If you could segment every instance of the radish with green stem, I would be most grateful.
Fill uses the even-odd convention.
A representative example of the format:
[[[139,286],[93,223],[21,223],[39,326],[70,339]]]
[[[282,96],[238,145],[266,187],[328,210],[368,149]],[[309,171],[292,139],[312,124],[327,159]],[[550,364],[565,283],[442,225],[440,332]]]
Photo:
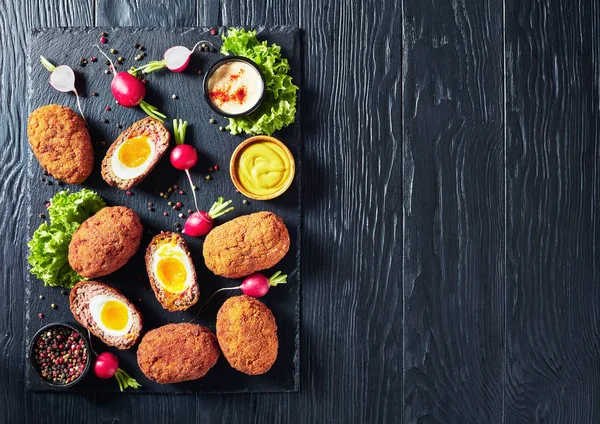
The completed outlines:
[[[241,290],[243,294],[256,298],[262,297],[267,294],[270,288],[278,285],[287,283],[287,275],[282,273],[282,271],[278,271],[268,278],[263,274],[257,272],[245,277],[241,285],[233,287],[222,288],[214,292],[204,304],[200,308],[201,311],[217,293],[229,290]]]
[[[80,113],[87,126],[87,122],[83,113],[78,93],[75,86],[75,74],[72,68],[66,65],[55,66],[43,56],[40,56],[41,63],[51,73],[49,81],[50,85],[58,91],[63,92],[72,92],[76,95],[77,103]]]
[[[211,43],[204,40],[197,42],[191,50],[184,46],[174,46],[166,50],[161,61],[150,61],[149,63],[138,68],[133,68],[128,72],[136,74],[140,72],[147,74],[160,69],[167,68],[173,72],[181,72],[187,68],[190,58],[197,46],[203,43],[208,44],[212,47]]]
[[[225,202],[223,197],[219,197],[208,212],[198,210],[198,211],[191,214],[187,219],[184,225],[183,233],[193,237],[199,237],[204,236],[210,232],[214,225],[214,219],[215,219],[233,210],[235,207],[227,207],[232,203],[232,199]]]
[[[157,108],[144,101],[146,93],[146,87],[142,82],[132,75],[127,72],[118,72],[110,58],[102,51],[99,46],[96,46],[104,56],[108,59],[113,75],[113,80],[111,84],[111,89],[114,99],[122,106],[128,108],[139,106],[143,109],[146,114],[162,122],[166,116],[158,111]]]
[[[194,199],[196,210],[199,210],[195,191],[189,170],[197,163],[198,157],[197,151],[193,146],[184,144],[185,142],[185,136],[188,123],[187,121],[173,119],[173,129],[176,146],[172,150],[170,156],[171,163],[176,169],[185,171],[188,178]]]
[[[90,339],[90,347],[93,353],[96,357],[94,364],[94,372],[99,379],[109,379],[113,377],[117,380],[121,393],[128,387],[135,389],[142,387],[137,381],[126,373],[123,369],[119,368],[119,359],[111,352],[96,353],[91,344],[91,335],[88,329],[88,335]]]

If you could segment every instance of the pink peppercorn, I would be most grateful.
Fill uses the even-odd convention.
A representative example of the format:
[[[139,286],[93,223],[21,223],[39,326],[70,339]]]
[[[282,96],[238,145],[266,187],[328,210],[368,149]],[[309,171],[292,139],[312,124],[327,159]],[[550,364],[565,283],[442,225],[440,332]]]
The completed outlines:
[[[101,37],[100,39],[100,43],[105,44],[107,43],[107,39],[105,37]]]

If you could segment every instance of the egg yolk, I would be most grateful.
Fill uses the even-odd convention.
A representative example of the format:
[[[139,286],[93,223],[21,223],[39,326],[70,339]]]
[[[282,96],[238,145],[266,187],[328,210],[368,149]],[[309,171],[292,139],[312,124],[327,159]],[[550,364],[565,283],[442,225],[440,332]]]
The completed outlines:
[[[114,300],[108,300],[102,307],[100,318],[105,327],[111,330],[124,330],[128,322],[128,309],[126,305],[122,302]]]
[[[183,290],[187,278],[187,274],[185,266],[179,259],[173,258],[166,258],[160,260],[157,266],[157,273],[158,278],[168,291],[178,292]]]
[[[127,167],[134,168],[143,164],[147,160],[151,153],[151,150],[149,137],[143,136],[136,136],[126,140],[121,146],[118,153],[118,157],[120,162]]]

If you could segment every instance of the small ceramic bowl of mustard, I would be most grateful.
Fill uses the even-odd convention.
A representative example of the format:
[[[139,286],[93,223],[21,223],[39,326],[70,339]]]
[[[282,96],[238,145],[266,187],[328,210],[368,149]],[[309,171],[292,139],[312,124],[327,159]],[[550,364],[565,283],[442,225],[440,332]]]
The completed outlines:
[[[278,139],[268,136],[254,136],[241,143],[233,152],[230,163],[230,176],[237,190],[245,196],[255,200],[268,200],[273,199],[281,195],[290,187],[295,175],[295,162],[291,151]]]

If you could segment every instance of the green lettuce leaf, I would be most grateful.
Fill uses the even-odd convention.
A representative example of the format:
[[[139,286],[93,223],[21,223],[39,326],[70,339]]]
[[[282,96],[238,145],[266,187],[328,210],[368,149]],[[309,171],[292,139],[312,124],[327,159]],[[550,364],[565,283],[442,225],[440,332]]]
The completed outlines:
[[[43,222],[34,233],[32,239],[27,243],[30,250],[28,261],[31,266],[30,272],[35,275],[47,285],[71,288],[78,282],[84,279],[71,268],[68,262],[68,248],[73,234],[80,224],[105,206],[104,202],[97,194],[90,190],[85,189],[68,195],[68,191],[61,191],[55,195],[48,210],[50,218],[50,224]]]
[[[292,83],[292,79],[288,74],[290,67],[287,59],[281,56],[281,47],[275,44],[268,45],[266,41],[259,42],[256,37],[256,31],[247,31],[243,29],[230,28],[226,36],[222,36],[224,41],[220,53],[243,56],[253,60],[260,68],[265,78],[266,87],[264,99],[259,108],[249,116],[238,118],[229,118],[229,124],[226,128],[234,135],[244,133],[255,135],[270,135],[275,131],[294,122],[296,111],[296,95],[298,87]]]

